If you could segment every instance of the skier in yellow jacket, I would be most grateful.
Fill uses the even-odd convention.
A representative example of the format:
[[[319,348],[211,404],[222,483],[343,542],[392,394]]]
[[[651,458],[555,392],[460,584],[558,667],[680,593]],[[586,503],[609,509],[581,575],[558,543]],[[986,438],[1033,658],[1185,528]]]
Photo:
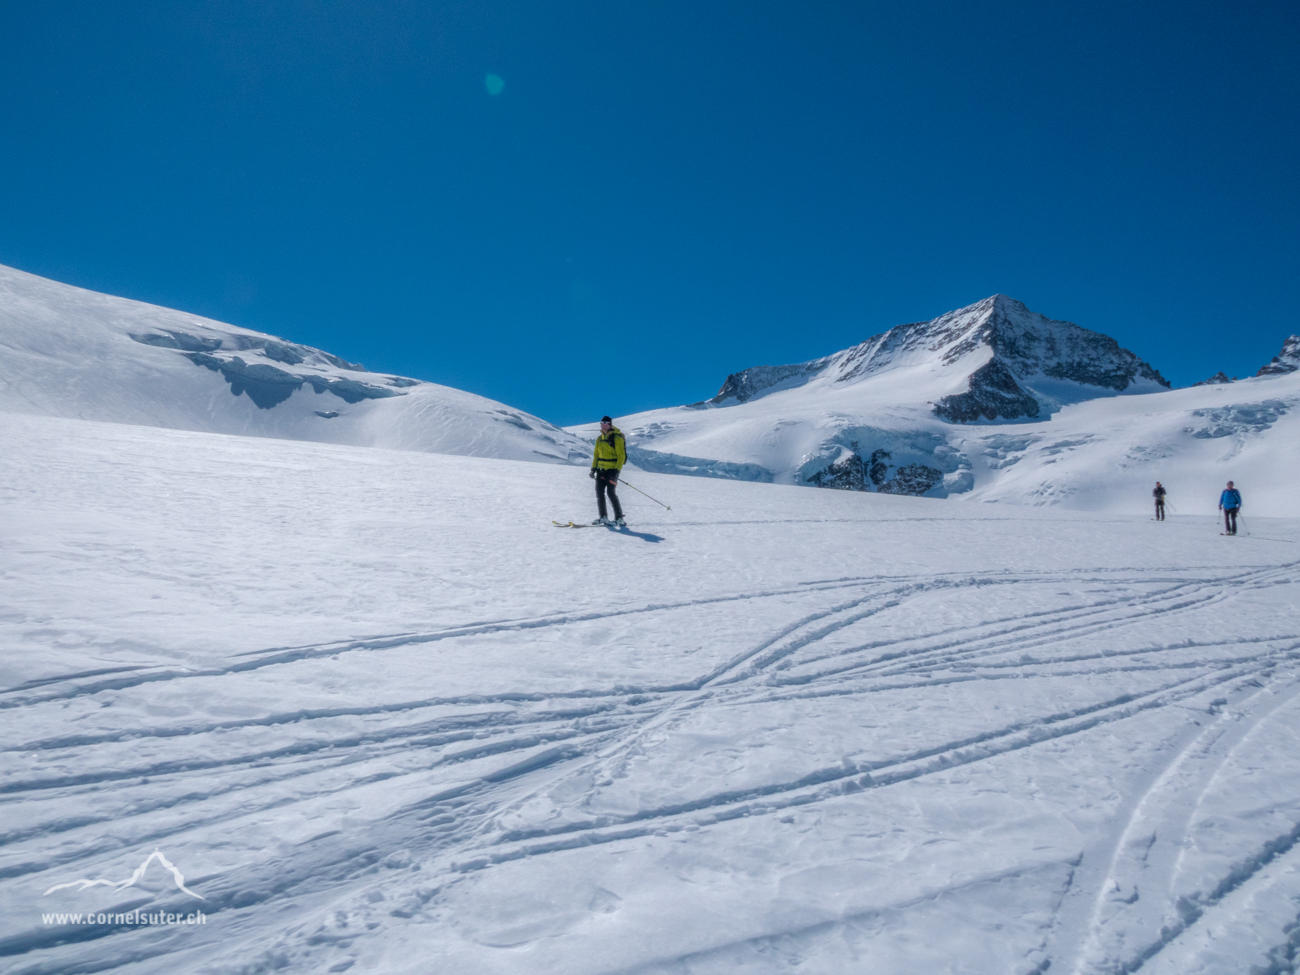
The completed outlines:
[[[621,527],[626,525],[616,490],[619,474],[626,461],[626,452],[624,436],[614,425],[609,415],[602,417],[600,425],[600,434],[596,439],[590,476],[596,481],[596,492],[599,517],[592,523],[598,525],[616,525]],[[608,520],[605,496],[607,492],[615,517],[612,523]]]

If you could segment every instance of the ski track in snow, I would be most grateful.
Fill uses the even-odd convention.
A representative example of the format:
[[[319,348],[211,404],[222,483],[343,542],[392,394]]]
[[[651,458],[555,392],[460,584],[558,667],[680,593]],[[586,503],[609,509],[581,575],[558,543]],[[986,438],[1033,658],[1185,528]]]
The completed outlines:
[[[552,601],[530,616],[520,602],[415,628],[407,617],[331,640],[230,650],[225,656],[99,655],[104,664],[25,672],[0,691],[0,897],[10,923],[0,935],[0,958],[11,973],[90,972],[430,971],[640,973],[927,971],[1094,973],[1293,970],[1300,862],[1300,648],[1295,549],[1238,538],[1195,559],[1010,567],[928,568],[900,560],[873,574],[840,574],[832,566],[742,579],[734,565],[674,588],[645,584],[646,599]],[[33,911],[86,909],[41,893],[79,877],[126,877],[155,848],[182,867],[210,920],[200,929],[43,925]],[[784,516],[804,504],[849,505],[855,499],[789,489],[776,509],[749,517],[647,525],[677,545],[677,534],[820,526],[828,534],[863,529],[852,518]],[[661,664],[633,672],[580,664],[542,676],[499,660],[559,660],[583,646],[610,648],[617,625],[634,648],[660,639]],[[935,502],[901,500],[911,532],[966,533],[985,518],[930,518]],[[112,909],[195,909],[178,891],[157,884],[116,894]],[[536,545],[568,545],[579,563],[624,542],[613,534],[540,532]],[[761,499],[776,487],[687,485]],[[338,687],[348,704],[326,705],[303,689]],[[502,470],[487,465],[470,495]],[[449,692],[427,693],[445,674]]]
[[[1247,682],[1223,719],[1188,735],[1161,771],[1136,798],[1120,832],[1116,833],[1109,862],[1100,862],[1090,889],[1094,900],[1084,922],[1079,917],[1068,919],[1077,935],[1082,927],[1087,936],[1076,947],[1074,972],[1100,970],[1135,972],[1215,909],[1228,894],[1253,881],[1276,856],[1287,854],[1300,836],[1300,821],[1282,836],[1272,836],[1254,850],[1246,850],[1243,859],[1210,889],[1176,893],[1176,880],[1192,817],[1226,762],[1257,725],[1271,720],[1279,709],[1294,702],[1300,693],[1300,684],[1293,679],[1267,686],[1257,681]],[[1166,893],[1166,899],[1149,898],[1141,908],[1149,914],[1145,942],[1131,930],[1116,930],[1115,915],[1134,911],[1141,898],[1139,887]],[[1227,708],[1231,702],[1225,697],[1216,706]]]
[[[507,762],[387,816],[385,832],[420,834],[424,873],[447,885],[463,874],[517,859],[542,857],[585,846],[703,827],[741,817],[773,814],[870,789],[881,789],[1090,731],[1219,692],[1242,718],[1228,730],[1219,721],[1191,736],[1137,805],[1144,807],[1169,786],[1170,775],[1229,734],[1236,740],[1296,694],[1300,634],[1285,633],[1226,644],[1151,646],[1117,653],[1063,654],[1021,663],[1010,656],[1132,626],[1153,616],[1202,611],[1249,587],[1295,583],[1295,563],[1185,578],[1094,570],[1013,577],[1004,572],[952,577],[847,580],[603,613],[574,613],[529,620],[488,621],[437,632],[259,652],[222,670],[115,675],[122,667],[47,678],[3,691],[3,707],[23,711],[109,690],[128,691],[150,684],[208,678],[236,680],[253,670],[286,666],[323,656],[370,653],[489,633],[517,633],[540,627],[567,627],[620,615],[681,613],[703,602],[758,600],[809,593],[835,593],[840,601],[807,614],[695,679],[672,685],[605,689],[579,686],[561,693],[512,693],[403,701],[368,708],[291,711],[218,724],[133,727],[117,733],[12,743],[6,752],[57,754],[93,745],[123,744],[149,738],[175,742],[167,760],[103,771],[7,780],[0,789],[0,807],[44,793],[64,798],[95,793],[111,783],[170,775],[196,781],[194,791],[167,809],[176,820],[166,825],[141,822],[136,842],[164,845],[178,833],[221,823],[224,813],[208,811],[224,794],[256,790],[258,781],[199,786],[207,777],[289,762],[276,781],[343,769],[350,787],[375,781],[366,763],[389,747],[445,749],[431,768],[496,757]],[[808,767],[802,776],[749,789],[708,792],[661,806],[525,829],[502,827],[501,819],[574,776],[602,777],[654,730],[669,728],[686,712],[800,697],[913,692],[956,681],[1027,679],[1046,674],[1083,674],[1137,668],[1160,675],[1151,689],[1031,717],[872,763]],[[1047,611],[997,615],[977,627],[951,627],[831,650],[826,639],[925,593],[966,588],[1052,586],[1068,581],[1104,585],[1104,597]],[[1060,920],[1082,944],[1063,946],[1063,957],[1077,950],[1080,971],[1135,971],[1239,885],[1250,882],[1252,871],[1232,875],[1172,935],[1168,927],[1125,957],[1086,964],[1099,951],[1098,916],[1138,826],[1136,810],[1116,838],[1109,871],[1093,877],[1093,911],[1087,922]],[[327,731],[290,746],[208,758],[207,737],[230,729],[320,723],[345,716],[384,717],[389,723],[344,736]],[[280,867],[270,901],[321,883],[322,864],[332,869],[327,886],[343,887],[373,866],[367,854],[341,843],[335,857],[313,858],[310,879]],[[97,818],[89,810],[83,817],[4,832],[3,845],[85,831]],[[74,873],[102,848],[71,841],[52,858],[61,873]],[[226,894],[209,895],[209,911],[239,910],[235,878],[223,878]],[[54,948],[31,936],[6,939],[5,954]],[[6,879],[51,868],[45,856],[3,869]],[[106,969],[152,953],[136,949],[104,958]],[[1300,833],[1297,829],[1267,846],[1272,857],[1290,847]],[[246,815],[257,799],[250,795],[224,814]],[[103,939],[139,938],[139,932],[108,928]],[[420,711],[460,708],[461,714],[420,719]],[[1197,788],[1219,765],[1212,762],[1197,768]],[[67,970],[97,970],[83,954]],[[158,953],[170,950],[167,939],[155,939]],[[1187,818],[1184,802],[1171,815]],[[120,828],[121,810],[110,810]]]

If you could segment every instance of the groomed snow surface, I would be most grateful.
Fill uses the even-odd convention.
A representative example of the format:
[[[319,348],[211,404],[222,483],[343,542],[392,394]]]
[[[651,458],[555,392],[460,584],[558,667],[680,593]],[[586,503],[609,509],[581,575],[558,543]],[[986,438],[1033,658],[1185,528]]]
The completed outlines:
[[[673,506],[670,513],[625,487],[630,531],[554,529],[550,521],[592,518],[591,483],[581,468],[10,415],[1,422],[0,731],[0,957],[9,972],[717,973],[1292,972],[1300,904],[1300,520],[1245,517],[1239,537],[1220,537],[1212,497],[1189,499],[1163,525],[1148,518],[640,474],[633,483]],[[43,914],[124,911],[205,912],[204,925],[45,924]],[[78,879],[124,881],[149,862],[137,884],[79,888]]]

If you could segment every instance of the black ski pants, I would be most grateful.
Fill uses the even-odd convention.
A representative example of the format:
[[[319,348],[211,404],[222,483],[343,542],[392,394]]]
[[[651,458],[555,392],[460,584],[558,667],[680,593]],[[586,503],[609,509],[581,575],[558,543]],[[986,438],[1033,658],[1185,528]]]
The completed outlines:
[[[596,471],[595,485],[598,509],[598,513],[601,518],[607,518],[606,493],[613,508],[615,519],[622,518],[623,514],[620,502],[616,493],[616,487],[619,471],[601,469]]]
[[[1158,498],[1155,502],[1156,516],[1156,520],[1164,520],[1165,516],[1165,504],[1163,498]]]
[[[1237,531],[1237,522],[1238,508],[1224,508],[1225,526],[1226,533],[1235,534]]]

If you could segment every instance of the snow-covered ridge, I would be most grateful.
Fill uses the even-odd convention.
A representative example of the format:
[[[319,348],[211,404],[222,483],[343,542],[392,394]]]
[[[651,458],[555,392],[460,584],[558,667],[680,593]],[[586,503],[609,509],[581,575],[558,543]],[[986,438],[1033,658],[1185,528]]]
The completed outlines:
[[[1255,377],[1277,376],[1286,375],[1300,369],[1300,335],[1292,335],[1286,339],[1280,352],[1256,372]],[[1240,377],[1230,377],[1222,370],[1212,376],[1192,385],[1199,386],[1231,383],[1240,381]]]
[[[255,331],[156,306],[84,290],[0,266],[0,412],[36,414],[212,432],[559,463],[585,463],[589,447],[572,435],[538,418],[474,394],[405,377],[375,373],[327,352]]]
[[[1016,300],[999,294],[928,321],[899,325],[860,344],[824,358],[793,365],[756,367],[730,375],[708,404],[720,406],[743,403],[758,396],[818,380],[831,384],[850,384],[897,369],[937,362],[948,381],[965,379],[965,390],[947,395],[932,404],[935,414],[956,423],[1040,416],[1042,400],[1050,407],[1059,399],[1060,390],[1034,380],[1057,380],[1107,391],[1150,391],[1170,385],[1159,372],[1108,336],[1035,313]],[[1071,398],[1089,398],[1086,388]]]
[[[401,395],[400,389],[420,385],[419,381],[397,376],[382,377],[386,385],[377,385],[331,372],[349,374],[367,371],[363,365],[351,363],[318,349],[285,342],[273,337],[231,332],[223,333],[196,325],[193,332],[163,329],[142,333],[127,333],[136,342],[154,347],[178,350],[193,363],[219,373],[231,386],[233,395],[246,394],[260,409],[271,409],[290,397],[294,391],[309,385],[316,393],[329,392],[349,403]],[[306,368],[295,372],[269,362]],[[252,364],[238,353],[251,354]]]
[[[1256,376],[1283,375],[1300,370],[1300,335],[1292,335],[1287,338],[1279,355],[1273,357],[1271,361],[1257,372]]]
[[[1300,372],[1287,369],[1298,343],[1291,341],[1258,378],[1172,390],[1155,369],[1105,335],[1038,315],[1006,296],[996,296],[928,322],[899,326],[850,349],[808,363],[753,369],[732,375],[714,400],[620,419],[633,461],[645,470],[891,494],[905,494],[1130,512],[1145,510],[1154,481],[1162,480],[1177,502],[1211,504],[1227,478],[1249,486],[1250,504],[1257,513],[1288,514],[1290,486],[1300,474]]]

